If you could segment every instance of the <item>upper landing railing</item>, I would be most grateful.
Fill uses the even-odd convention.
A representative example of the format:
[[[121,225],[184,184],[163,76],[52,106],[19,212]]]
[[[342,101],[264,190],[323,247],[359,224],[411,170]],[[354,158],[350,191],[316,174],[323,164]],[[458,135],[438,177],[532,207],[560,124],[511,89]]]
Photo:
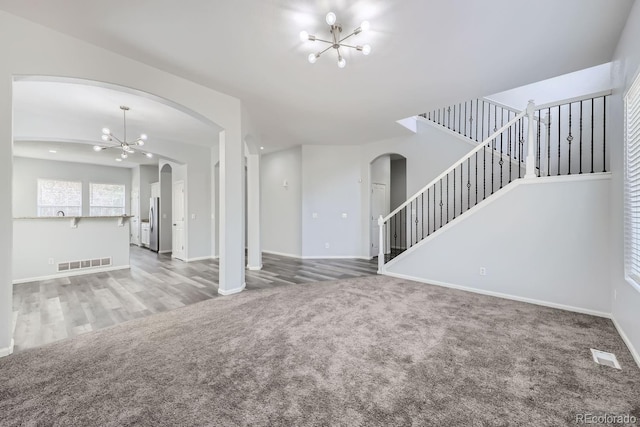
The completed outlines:
[[[525,111],[518,113],[506,108],[487,103],[495,113],[490,116],[494,127],[491,133],[473,149],[388,215],[379,219],[379,252],[378,256],[379,272],[384,272],[384,264],[421,241],[516,179],[600,172],[607,172],[606,116],[608,91],[539,106],[530,101]],[[449,109],[441,110],[440,124],[449,127],[453,121],[454,113],[459,125],[450,129],[472,139],[486,131],[487,127],[478,126],[478,131],[465,134],[462,124],[465,120],[464,105],[459,103],[458,108],[452,109],[451,120],[448,125]],[[447,113],[443,122],[442,111]]]

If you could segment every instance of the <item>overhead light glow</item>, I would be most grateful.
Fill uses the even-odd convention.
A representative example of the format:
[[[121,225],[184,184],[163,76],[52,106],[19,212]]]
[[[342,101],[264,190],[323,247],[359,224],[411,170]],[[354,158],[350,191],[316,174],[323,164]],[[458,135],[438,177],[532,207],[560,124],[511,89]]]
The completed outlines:
[[[336,20],[336,16],[333,12],[329,12],[326,16],[326,23],[331,26],[335,24]]]

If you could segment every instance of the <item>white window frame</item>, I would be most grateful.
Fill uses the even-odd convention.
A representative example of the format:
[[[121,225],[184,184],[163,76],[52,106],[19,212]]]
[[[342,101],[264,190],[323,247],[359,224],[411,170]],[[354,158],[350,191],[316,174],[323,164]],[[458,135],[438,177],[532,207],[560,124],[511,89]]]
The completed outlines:
[[[117,183],[111,183],[89,182],[89,216],[118,216],[126,214],[126,185]],[[118,206],[111,206],[93,205],[93,185],[107,186],[115,186],[122,187],[123,191],[122,203],[121,209],[122,209],[121,213],[115,214],[105,215],[102,213],[98,214],[94,214],[93,211],[94,208],[99,209],[106,209],[121,208]]]
[[[625,182],[625,276],[627,281],[640,291],[640,73],[638,73],[629,89],[624,96],[624,109],[625,173],[624,177]]]
[[[38,178],[37,183],[36,208],[36,215],[39,217],[64,216],[81,216],[83,205],[82,182],[78,181],[56,179]],[[69,184],[77,184],[79,187],[79,205],[71,204],[64,204],[48,205],[42,203],[42,182],[57,182]],[[41,209],[45,209],[48,208],[53,208],[52,212],[46,215],[41,213]],[[77,208],[79,213],[70,212],[68,208]],[[61,211],[65,215],[59,215]]]

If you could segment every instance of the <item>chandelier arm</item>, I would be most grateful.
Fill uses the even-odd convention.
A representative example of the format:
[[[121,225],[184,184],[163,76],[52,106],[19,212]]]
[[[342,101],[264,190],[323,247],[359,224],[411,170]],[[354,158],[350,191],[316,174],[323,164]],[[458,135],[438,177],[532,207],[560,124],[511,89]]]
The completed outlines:
[[[338,41],[336,42],[340,44],[345,40],[357,34],[356,32],[352,32],[352,33],[346,36]]]
[[[342,47],[346,47],[350,48],[355,49],[357,50],[357,46],[348,45],[346,44],[340,43],[341,48]]]
[[[109,137],[115,139],[120,144],[122,144],[126,142],[119,139],[119,138],[112,134],[110,134]]]
[[[322,55],[324,53],[333,48],[333,45],[331,45],[329,46],[323,50],[317,53],[318,56]]]
[[[318,41],[330,44],[334,44],[332,43],[334,42],[326,40],[317,38],[313,41]]]

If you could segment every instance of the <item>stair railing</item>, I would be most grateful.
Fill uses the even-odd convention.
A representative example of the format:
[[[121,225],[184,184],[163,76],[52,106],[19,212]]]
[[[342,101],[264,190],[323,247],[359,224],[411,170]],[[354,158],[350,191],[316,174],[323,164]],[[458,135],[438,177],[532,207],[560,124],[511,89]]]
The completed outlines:
[[[534,141],[534,126],[525,126],[534,120],[535,106],[531,100],[526,110],[518,113],[467,154],[435,178],[405,202],[385,217],[379,216],[379,238],[378,273],[383,274],[386,263],[430,235],[514,180],[523,177],[536,177],[534,144],[528,144],[525,154],[525,131],[528,141]]]

